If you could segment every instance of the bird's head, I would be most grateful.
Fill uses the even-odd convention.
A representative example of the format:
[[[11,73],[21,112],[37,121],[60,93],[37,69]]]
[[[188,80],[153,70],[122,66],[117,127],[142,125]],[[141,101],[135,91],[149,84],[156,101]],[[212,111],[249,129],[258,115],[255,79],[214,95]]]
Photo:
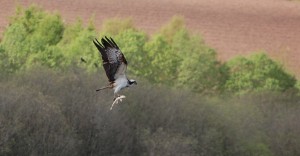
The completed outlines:
[[[137,82],[135,80],[131,79],[129,80],[127,81],[129,81],[129,85],[133,85],[133,84],[137,85]]]

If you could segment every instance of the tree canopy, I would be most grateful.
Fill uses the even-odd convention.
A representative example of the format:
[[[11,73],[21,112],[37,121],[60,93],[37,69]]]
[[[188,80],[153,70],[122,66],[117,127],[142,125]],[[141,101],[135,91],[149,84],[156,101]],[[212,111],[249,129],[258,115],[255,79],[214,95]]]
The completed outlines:
[[[180,16],[175,16],[152,36],[134,27],[134,22],[130,19],[110,19],[104,22],[99,32],[97,32],[91,18],[89,25],[85,26],[80,19],[73,23],[69,24],[64,23],[58,13],[53,13],[47,12],[34,5],[27,8],[18,8],[15,15],[11,19],[10,23],[3,34],[3,38],[0,43],[0,58],[7,58],[0,61],[0,66],[3,72],[3,75],[13,73],[30,68],[36,65],[40,65],[56,69],[65,69],[71,66],[78,66],[86,69],[90,71],[94,71],[101,67],[102,63],[97,50],[92,43],[93,38],[108,36],[113,37],[127,58],[129,65],[128,71],[132,74],[147,80],[156,85],[163,85],[175,88],[186,89],[201,94],[207,94],[214,95],[225,92],[237,93],[238,94],[260,91],[270,90],[275,91],[285,91],[292,88],[295,88],[296,80],[292,75],[286,72],[283,66],[271,59],[265,54],[259,54],[248,57],[239,57],[223,63],[217,59],[217,52],[213,48],[206,45],[204,39],[199,34],[191,33],[185,26],[184,18]],[[82,63],[79,58],[84,58],[88,62]]]

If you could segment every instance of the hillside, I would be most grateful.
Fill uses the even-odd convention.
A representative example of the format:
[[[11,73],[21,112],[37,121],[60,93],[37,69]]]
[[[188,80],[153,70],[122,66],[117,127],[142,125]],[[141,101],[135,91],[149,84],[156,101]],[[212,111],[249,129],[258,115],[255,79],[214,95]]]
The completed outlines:
[[[136,26],[150,33],[154,33],[158,28],[169,20],[174,15],[183,15],[186,20],[187,26],[194,31],[202,34],[208,44],[217,49],[220,58],[226,60],[238,54],[247,54],[253,51],[262,50],[268,51],[274,59],[278,59],[282,62],[299,77],[300,71],[296,70],[300,67],[300,57],[297,55],[300,50],[300,19],[300,5],[296,2],[281,0],[246,0],[242,1],[236,0],[228,0],[221,3],[217,0],[212,0],[208,1],[202,0],[189,0],[183,2],[179,0],[154,0],[150,1],[146,0],[135,1],[131,0],[116,0],[112,1],[94,0],[84,0],[86,1],[77,0],[69,1],[65,0],[57,1],[35,0],[12,1],[8,0],[2,0],[0,3],[0,32],[2,33],[8,22],[8,17],[13,14],[16,4],[28,5],[32,3],[36,3],[48,10],[55,10],[61,13],[64,19],[68,22],[74,21],[79,17],[86,21],[94,15],[95,23],[99,28],[103,20],[113,17],[119,17],[123,18],[130,17],[134,20]]]

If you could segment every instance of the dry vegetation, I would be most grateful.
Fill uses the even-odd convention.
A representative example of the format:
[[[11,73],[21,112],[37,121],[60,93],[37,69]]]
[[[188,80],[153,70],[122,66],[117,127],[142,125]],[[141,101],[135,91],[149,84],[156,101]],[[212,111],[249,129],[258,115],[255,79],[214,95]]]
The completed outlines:
[[[299,97],[288,94],[267,93],[240,97],[214,98],[208,99],[189,92],[179,91],[172,91],[166,88],[157,87],[141,81],[137,87],[126,91],[127,97],[124,102],[118,105],[110,112],[109,108],[112,100],[112,93],[108,90],[96,94],[95,90],[101,83],[98,74],[90,74],[81,69],[73,68],[64,72],[53,71],[48,69],[39,67],[25,73],[21,73],[0,81],[0,155],[116,155],[203,155],[207,156],[214,155],[226,155],[230,156],[249,155],[266,155],[283,156],[300,154],[300,127],[299,120],[300,116]]]

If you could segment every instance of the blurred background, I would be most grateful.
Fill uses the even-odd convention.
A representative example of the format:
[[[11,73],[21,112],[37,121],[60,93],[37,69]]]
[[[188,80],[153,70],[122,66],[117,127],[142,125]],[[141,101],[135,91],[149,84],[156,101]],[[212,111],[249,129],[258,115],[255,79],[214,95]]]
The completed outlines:
[[[284,0],[228,0],[224,1],[212,0],[188,0],[184,1],[174,0],[114,0],[110,1],[94,0],[55,0],[51,1],[43,0],[0,0],[0,155],[112,155],[168,155],[239,156],[243,155],[286,156],[300,155],[300,102],[299,91],[300,61],[298,55],[300,48],[300,2]],[[92,41],[95,37],[99,39],[105,36],[112,37],[120,47],[129,63],[127,76],[138,81],[138,85],[123,91],[127,98],[110,112],[113,94],[112,90],[105,90],[96,94],[95,90],[108,83],[99,54]],[[81,57],[87,61],[82,63]]]

